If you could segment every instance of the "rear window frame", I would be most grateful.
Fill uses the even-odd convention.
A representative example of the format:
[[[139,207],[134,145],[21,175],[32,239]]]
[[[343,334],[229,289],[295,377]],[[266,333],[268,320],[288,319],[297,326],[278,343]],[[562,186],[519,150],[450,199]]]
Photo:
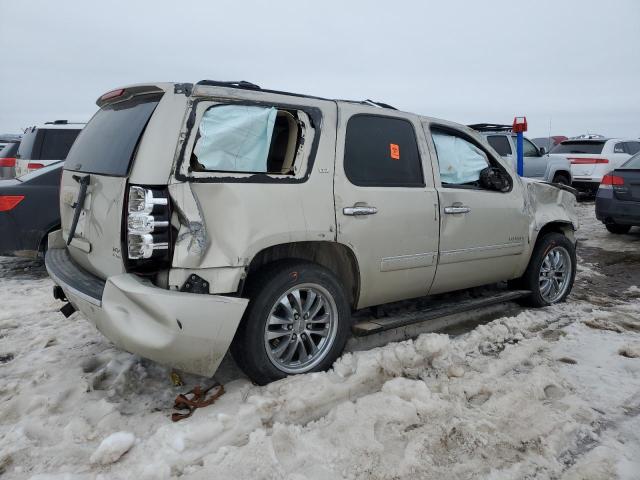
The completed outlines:
[[[174,176],[176,180],[195,183],[271,183],[294,184],[304,183],[309,179],[314,166],[319,143],[322,134],[323,116],[322,111],[319,107],[292,103],[245,100],[234,100],[230,98],[206,97],[199,97],[192,101],[186,121],[186,132],[185,139],[180,147],[177,161],[175,165]],[[198,106],[203,102],[211,104],[211,107],[218,105],[240,105],[266,107],[274,107],[280,110],[296,110],[304,112],[308,117],[314,133],[313,140],[306,159],[306,169],[298,176],[273,174],[261,172],[254,173],[244,172],[229,172],[201,171],[197,172],[189,170],[191,153],[194,147],[199,128],[199,123],[195,121],[202,117],[203,112],[198,114]],[[187,173],[182,173],[187,163]]]

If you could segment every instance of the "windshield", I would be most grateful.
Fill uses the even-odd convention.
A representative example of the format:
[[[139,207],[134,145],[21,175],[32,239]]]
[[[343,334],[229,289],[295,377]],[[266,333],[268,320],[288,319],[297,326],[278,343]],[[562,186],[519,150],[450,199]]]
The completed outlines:
[[[129,100],[108,105],[99,110],[79,135],[70,152],[65,163],[65,169],[69,170],[115,176],[127,176],[130,163],[141,135],[158,103],[162,95],[155,94],[137,95]]]
[[[606,141],[573,141],[569,140],[561,143],[554,148],[551,153],[556,154],[601,154]]]

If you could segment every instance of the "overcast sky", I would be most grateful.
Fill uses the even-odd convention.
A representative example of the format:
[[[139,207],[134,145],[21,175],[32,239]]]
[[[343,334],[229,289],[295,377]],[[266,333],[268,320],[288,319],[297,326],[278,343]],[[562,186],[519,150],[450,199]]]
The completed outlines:
[[[552,134],[574,135],[587,132],[616,136],[640,136],[640,0],[464,1],[253,1],[78,1],[0,0],[2,68],[0,95],[0,132],[18,132],[28,125],[56,119],[87,120],[95,112],[95,98],[117,86],[148,81],[248,80],[267,88],[294,91],[329,97],[382,100],[404,110],[465,123],[489,121],[510,124],[514,115],[527,115],[531,137],[548,135],[550,121]]]

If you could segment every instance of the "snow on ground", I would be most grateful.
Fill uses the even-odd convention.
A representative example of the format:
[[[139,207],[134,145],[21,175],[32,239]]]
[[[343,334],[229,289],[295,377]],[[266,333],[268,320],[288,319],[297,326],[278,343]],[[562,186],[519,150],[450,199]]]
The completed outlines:
[[[169,369],[116,349],[78,314],[66,319],[56,311],[61,305],[50,297],[51,284],[41,266],[24,260],[0,258],[0,475],[4,479],[157,479],[178,477],[188,479],[398,479],[485,478],[638,479],[640,468],[640,260],[634,253],[640,232],[613,238],[593,217],[593,204],[582,204],[581,263],[574,292],[567,303],[540,310],[523,310],[515,316],[498,318],[454,338],[437,333],[363,352],[346,353],[329,372],[295,376],[260,388],[249,383],[226,361],[217,378],[224,379],[226,392],[214,405],[196,411],[191,418],[174,424],[169,418],[174,397],[204,379],[184,375],[186,386],[176,387],[171,384]]]

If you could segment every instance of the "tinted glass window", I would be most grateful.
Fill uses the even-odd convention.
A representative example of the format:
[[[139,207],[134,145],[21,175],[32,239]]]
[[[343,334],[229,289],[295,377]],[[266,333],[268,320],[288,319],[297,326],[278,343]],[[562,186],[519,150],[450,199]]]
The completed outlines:
[[[35,150],[40,150],[36,148],[38,135],[38,131],[36,130],[25,133],[20,144],[18,152],[19,157],[23,159],[39,159],[34,157],[39,155],[39,151],[33,151]]]
[[[632,157],[619,168],[623,169],[640,169],[640,154],[637,154]]]
[[[405,120],[401,119],[369,115],[356,115],[350,119],[347,125],[344,161],[345,172],[351,183],[361,186],[384,186],[388,187],[401,186],[415,187],[424,186],[421,162],[414,129],[411,123]]]
[[[43,140],[39,160],[64,160],[80,131],[79,129],[42,129],[43,133]]]
[[[640,142],[627,142],[626,145],[627,153],[634,155],[639,152],[640,152]]]
[[[99,110],[79,135],[70,152],[65,163],[65,168],[69,170],[116,176],[126,176],[138,141],[147,123],[160,100],[161,95],[141,95],[127,101],[108,105]]]
[[[606,141],[583,141],[577,140],[573,141],[565,141],[556,146],[553,150],[553,154],[598,154],[602,153],[603,147]]]
[[[508,140],[507,136],[502,135],[498,136],[488,136],[487,138],[488,142],[491,146],[500,156],[504,156],[511,155],[512,151],[509,140]]]
[[[528,157],[535,157],[539,156],[539,151],[537,147],[529,140],[527,138],[523,138],[523,148],[524,152],[523,156]]]
[[[616,143],[614,146],[614,153],[626,153],[623,143]]]

